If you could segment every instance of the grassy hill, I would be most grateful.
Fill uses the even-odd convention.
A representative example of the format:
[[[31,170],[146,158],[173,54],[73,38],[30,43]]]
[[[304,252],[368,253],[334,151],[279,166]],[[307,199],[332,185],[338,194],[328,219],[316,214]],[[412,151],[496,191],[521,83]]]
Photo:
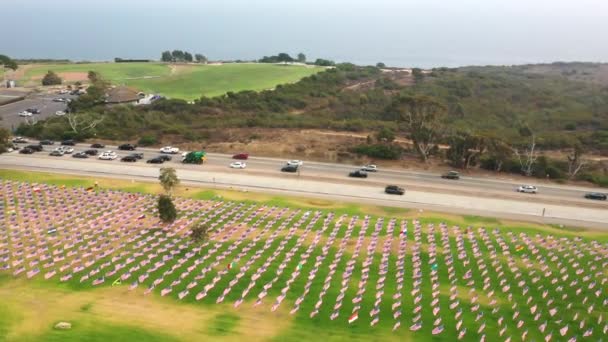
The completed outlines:
[[[214,96],[246,90],[261,90],[274,88],[277,84],[291,83],[296,82],[302,78],[320,71],[324,68],[288,65],[258,64],[190,65],[172,65],[160,63],[84,63],[82,64],[60,64],[24,66],[24,75],[21,81],[28,85],[38,84],[42,76],[49,70],[56,72],[67,82],[86,81],[88,71],[96,71],[114,84],[132,86],[140,90],[147,92],[159,93],[168,97],[190,100],[204,96]]]

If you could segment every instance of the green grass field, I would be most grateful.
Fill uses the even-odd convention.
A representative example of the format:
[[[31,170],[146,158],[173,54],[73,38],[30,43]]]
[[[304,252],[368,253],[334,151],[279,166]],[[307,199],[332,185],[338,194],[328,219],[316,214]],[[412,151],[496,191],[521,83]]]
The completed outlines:
[[[466,282],[460,278],[468,267],[456,261],[458,300],[462,303],[464,324],[469,330],[463,341],[479,341],[477,330],[483,320],[488,324],[485,333],[489,340],[503,340],[508,336],[521,340],[515,324],[520,319],[525,321],[529,340],[544,340],[537,327],[543,320],[550,320],[547,332],[552,331],[556,340],[559,328],[568,322],[571,327],[567,337],[583,334],[578,324],[582,320],[592,327],[600,315],[606,316],[606,307],[598,304],[605,297],[605,293],[598,297],[585,288],[579,296],[568,283],[575,278],[588,284],[573,265],[565,265],[563,273],[559,262],[572,257],[568,250],[547,247],[536,234],[565,246],[576,237],[582,239],[576,244],[608,243],[608,234],[600,231],[564,230],[549,226],[500,221],[493,218],[422,213],[383,207],[367,207],[301,198],[273,197],[261,194],[179,187],[177,202],[181,220],[209,218],[211,223],[231,221],[239,210],[221,219],[214,212],[241,205],[247,216],[263,205],[289,208],[282,219],[273,224],[268,233],[275,231],[291,212],[295,215],[291,222],[303,220],[294,237],[289,238],[283,230],[253,264],[222,305],[215,300],[247,260],[252,260],[268,236],[255,245],[249,236],[232,252],[229,248],[235,244],[242,231],[238,229],[228,240],[203,247],[199,256],[212,255],[177,287],[183,288],[203,266],[208,264],[223,252],[228,256],[199,282],[208,283],[242,250],[243,256],[237,267],[230,269],[203,300],[197,301],[192,297],[201,287],[195,287],[189,297],[179,300],[176,291],[162,298],[158,292],[179,277],[194,260],[187,261],[172,273],[149,295],[142,294],[146,286],[186,254],[184,250],[133,292],[128,290],[129,280],[118,286],[111,286],[112,278],[100,286],[91,286],[90,281],[79,282],[77,278],[61,283],[57,279],[43,280],[40,275],[28,280],[22,275],[16,278],[0,270],[0,341],[184,341],[207,340],[238,341],[305,341],[317,339],[332,341],[356,340],[365,341],[455,341],[454,314],[446,307],[451,303],[447,267],[443,264],[445,247],[439,246],[439,302],[446,331],[436,337],[429,332],[435,318],[429,309],[432,298],[429,273],[430,266],[423,266],[422,299],[424,329],[418,332],[409,331],[413,311],[411,249],[420,241],[422,265],[430,265],[432,256],[429,251],[431,241],[446,238],[454,253],[459,243],[453,226],[474,226],[462,244],[474,264],[484,261],[488,266],[490,282],[496,286],[499,278],[491,265],[495,262],[503,267],[514,294],[512,302],[500,289],[496,293],[497,304],[489,305],[488,290],[481,288],[484,273],[476,267],[471,267],[484,319],[477,321]],[[88,187],[96,180],[102,189],[123,189],[144,194],[157,194],[160,190],[156,184],[107,179],[80,178],[22,171],[0,170],[0,180],[54,184],[61,188],[31,196],[25,195],[32,185],[13,185],[14,201],[6,190],[2,196],[6,222],[10,232],[21,223],[33,232],[40,227],[46,213],[62,209],[59,213],[76,214],[74,219],[67,218],[67,226],[92,220],[108,210],[91,204],[99,200],[112,206],[125,194],[88,193],[74,188]],[[397,249],[391,251],[378,326],[371,327],[368,312],[373,309],[383,244],[391,238],[393,248],[402,237],[398,230],[389,236],[385,225],[390,217],[409,221],[403,295],[403,326],[393,332],[392,295],[397,292],[395,285]],[[346,224],[352,216],[370,214],[371,226],[363,235],[363,246],[345,294],[345,303],[337,320],[329,320],[348,261],[354,252],[354,243],[362,228],[360,220],[356,225],[333,277],[318,316],[309,318],[329,270],[326,265],[337,255],[339,241],[346,237]],[[282,306],[275,312],[270,311],[271,304],[311,244],[312,239],[304,239],[301,248],[297,249],[296,239],[304,233],[304,227],[310,219],[303,216],[305,210],[321,211],[324,218],[331,211],[336,215],[302,268],[302,274],[293,283]],[[315,259],[320,256],[334,226],[337,234],[301,308],[294,316],[288,313],[302,291]],[[359,317],[352,326],[347,323],[358,282],[362,280],[361,263],[370,255],[373,259]],[[281,242],[285,248],[263,273],[246,301],[237,309],[232,305],[255,271],[272,256]],[[261,306],[253,307],[254,296],[274,277],[289,250],[294,250],[294,256]],[[605,255],[585,251],[576,257],[586,271],[595,264],[601,269],[591,277],[598,280],[608,275],[597,258],[606,260]],[[539,322],[534,322],[517,282],[523,280],[530,284],[530,294],[541,307]],[[539,260],[546,260],[546,269],[560,275],[569,274],[570,280],[551,284],[551,276],[540,277],[539,282],[532,286],[530,272],[541,269]],[[368,251],[374,225],[380,218],[386,218],[379,231],[377,248]],[[508,334],[498,339],[497,316],[505,317]],[[270,218],[257,214],[248,225],[260,223],[257,232],[270,223]],[[216,203],[220,206],[207,213],[187,204]],[[68,331],[59,331],[52,328],[58,321],[70,321],[74,328]],[[548,290],[554,304],[542,305],[540,285]],[[448,223],[449,231],[429,230],[429,223],[438,227],[440,222]],[[97,231],[103,226],[86,223],[81,232]],[[145,225],[155,226],[153,212],[146,211]],[[410,223],[415,218],[425,227],[417,234]],[[490,247],[509,252],[492,259]],[[548,307],[558,307],[559,313],[552,319],[547,312]],[[341,214],[349,216],[340,226],[333,225]],[[68,208],[83,205],[89,209],[76,213]],[[141,211],[127,205],[124,210],[140,216]],[[531,244],[524,244],[521,238],[523,232],[532,238]],[[525,267],[525,255],[533,255],[530,268]],[[600,336],[603,323],[595,328],[594,341]],[[322,222],[317,222],[308,236],[319,231]],[[596,303],[595,309],[587,313],[588,303]],[[142,250],[127,244],[126,251]],[[133,278],[143,274],[143,270],[134,271]],[[580,299],[585,296],[590,300],[585,306]],[[480,247],[478,256],[473,252],[478,243]],[[514,264],[509,264],[507,257],[513,255]],[[521,311],[519,318],[512,318],[515,311]],[[250,250],[242,249],[247,244],[254,245]],[[219,247],[215,253],[210,249],[214,244]],[[565,286],[563,291],[556,290],[556,285]],[[25,223],[26,219],[36,222],[30,226]],[[84,202],[77,196],[86,196],[89,200]],[[569,295],[566,300],[559,300],[563,294]],[[486,233],[476,228],[486,226]],[[157,239],[150,236],[150,244]],[[498,313],[490,313],[493,306]]]
[[[274,88],[276,85],[296,82],[302,78],[324,70],[320,67],[312,67],[268,64],[239,64],[235,63],[220,65],[171,65],[160,63],[88,63],[80,64],[34,65],[24,67],[25,71],[22,81],[30,85],[39,84],[41,77],[49,70],[54,71],[72,83],[77,80],[86,81],[86,73],[91,70],[99,73],[114,84],[131,86],[141,91],[161,94],[168,97],[190,100],[198,98],[202,95],[210,97],[224,94],[231,91],[253,90],[257,91]]]

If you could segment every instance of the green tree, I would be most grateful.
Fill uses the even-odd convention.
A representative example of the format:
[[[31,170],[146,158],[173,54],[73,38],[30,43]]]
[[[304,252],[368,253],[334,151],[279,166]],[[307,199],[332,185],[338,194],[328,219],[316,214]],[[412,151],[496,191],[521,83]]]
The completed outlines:
[[[87,77],[92,84],[96,83],[100,79],[100,75],[95,71],[89,71]]]
[[[380,142],[386,142],[390,143],[394,141],[395,139],[395,134],[393,130],[389,128],[385,127],[383,127],[376,135],[377,140]]]
[[[294,60],[289,54],[285,53],[279,53],[277,57],[278,62],[293,62]]]
[[[54,72],[50,70],[49,70],[42,80],[42,85],[45,86],[54,85],[58,85],[62,84],[62,79]]]
[[[0,53],[0,65],[1,65],[5,68],[13,70],[17,70],[18,66],[18,64],[9,57],[5,55],[1,55]]]
[[[301,63],[305,63],[306,61],[306,55],[304,53],[300,52],[297,56],[297,61]]]
[[[184,60],[184,52],[181,50],[173,50],[172,53],[172,60],[175,62],[180,62]]]
[[[415,83],[418,84],[424,80],[425,76],[421,68],[413,68],[412,70],[412,74],[414,78]]]
[[[204,64],[208,62],[208,61],[207,57],[201,54],[195,54],[195,59],[197,63],[202,63]]]
[[[161,61],[164,62],[172,62],[173,60],[173,56],[171,52],[169,51],[163,51],[161,55]]]
[[[7,152],[10,142],[9,137],[10,139],[10,133],[7,129],[1,128],[0,129],[0,153],[4,153]]]
[[[315,60],[314,64],[320,66],[335,66],[335,62],[330,60],[322,59],[319,58]]]
[[[446,107],[433,98],[425,95],[419,95],[413,96],[407,95],[405,96],[399,96],[393,101],[388,110],[398,121],[404,125],[409,137],[412,141],[415,149],[422,160],[426,162],[432,152],[437,149],[437,141],[441,136],[443,129],[443,121],[446,115]]]
[[[163,188],[167,194],[171,194],[172,190],[179,184],[179,179],[177,176],[176,169],[168,167],[164,167],[160,169],[159,180]]]
[[[173,222],[177,217],[177,211],[173,202],[170,196],[163,194],[159,196],[158,203],[158,208],[159,216],[162,221],[166,223]]]
[[[493,171],[500,172],[505,164],[511,160],[513,156],[513,148],[500,138],[496,137],[490,137],[487,141],[487,147],[489,156],[493,162]]]
[[[378,62],[376,65],[377,68],[384,68],[386,67],[385,63],[381,62]]]
[[[190,238],[194,244],[200,244],[204,242],[208,239],[208,232],[209,228],[206,224],[201,223],[194,225],[190,230]]]
[[[448,138],[450,148],[447,153],[447,157],[453,166],[465,169],[476,164],[477,158],[485,152],[485,140],[482,136],[466,131],[457,131]]]
[[[184,60],[187,62],[191,62],[193,61],[193,57],[191,53],[187,52],[184,52]]]

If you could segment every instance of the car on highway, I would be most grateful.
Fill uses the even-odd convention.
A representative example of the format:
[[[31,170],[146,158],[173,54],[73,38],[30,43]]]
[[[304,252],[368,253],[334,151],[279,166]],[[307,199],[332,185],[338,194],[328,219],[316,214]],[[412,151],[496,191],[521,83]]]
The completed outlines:
[[[59,149],[56,149],[52,151],[48,154],[51,156],[63,156],[64,154],[64,152],[63,151]]]
[[[280,171],[285,172],[289,172],[294,173],[298,171],[298,166],[296,165],[286,165],[280,169],[282,170]]]
[[[241,169],[245,169],[246,167],[246,163],[242,162],[234,162],[229,165],[231,169],[232,168]]]
[[[179,148],[170,146],[167,146],[160,148],[160,153],[171,154],[175,154],[179,153]]]
[[[166,162],[168,161],[171,161],[172,159],[172,157],[168,155],[160,155],[156,157],[163,159],[162,160]]]
[[[106,151],[99,155],[98,159],[103,160],[114,160],[117,158],[117,154],[115,152],[111,151]]]
[[[22,137],[18,136],[19,137],[15,137],[12,141],[14,143],[28,143],[28,140]]]
[[[147,163],[154,164],[161,164],[165,162],[165,160],[159,156],[160,157],[157,157],[147,160]]]
[[[105,148],[105,145],[103,144],[98,143],[94,143],[90,145],[91,148],[95,148],[97,149],[101,148]]]
[[[144,157],[144,153],[131,153],[127,156],[131,156],[139,160],[143,159]]]
[[[12,152],[20,150],[18,149],[20,148],[16,145],[12,143],[8,144],[7,148],[7,152]]]
[[[32,107],[34,108],[30,108],[26,109],[26,111],[31,113],[34,114],[41,114],[40,110],[38,108]]]
[[[73,148],[69,146],[60,146],[55,149],[55,150],[59,150],[66,154],[70,154],[74,152],[74,148]]]
[[[126,143],[127,144],[122,144],[118,146],[118,149],[121,150],[127,150],[131,151],[135,150],[137,146],[132,144]]]
[[[232,156],[232,159],[243,160],[247,160],[249,156],[249,154],[245,153],[239,153]]]
[[[33,154],[35,151],[34,150],[27,147],[24,148],[19,151],[19,153],[24,154]]]
[[[77,158],[85,159],[90,157],[89,156],[89,155],[83,152],[77,152],[72,155],[72,157]]]
[[[123,157],[119,160],[122,162],[135,162],[139,159],[132,155],[128,155]]]
[[[389,194],[404,195],[405,193],[405,189],[395,185],[389,185],[385,187],[385,193]]]
[[[50,140],[42,140],[38,143],[41,145],[54,145],[54,141]]]
[[[441,175],[441,178],[453,180],[458,180],[460,179],[460,175],[459,172],[455,171],[450,171]]]
[[[43,151],[43,146],[39,144],[32,144],[25,147],[33,150],[37,152],[39,152]]]
[[[288,166],[296,166],[298,167],[303,165],[303,161],[299,160],[290,160],[285,164]]]
[[[355,170],[357,171],[350,172],[348,176],[350,177],[359,178],[367,178],[368,176],[367,172],[360,170]]]
[[[517,192],[535,194],[537,194],[538,190],[536,186],[530,185],[523,185],[517,188]]]
[[[586,193],[584,197],[588,199],[597,200],[607,200],[608,196],[607,194],[603,193],[595,192],[591,192],[593,193]]]
[[[27,111],[22,111],[18,113],[18,116],[23,117],[29,117],[33,116],[33,114]]]
[[[51,101],[56,102],[64,103],[68,101],[67,100],[66,98],[58,97],[59,98],[55,98]]]
[[[86,154],[91,156],[95,156],[98,155],[98,150],[96,149],[88,149],[84,151],[82,151]]]
[[[57,116],[62,116],[66,115],[66,112],[64,111],[56,111],[55,114]]]
[[[66,139],[68,140],[63,140],[61,143],[61,145],[68,146],[75,146],[75,141],[71,139]]]
[[[368,172],[377,172],[378,170],[377,166],[373,164],[369,164],[364,166],[359,170],[363,171]]]
[[[57,94],[64,95],[64,94],[68,94],[69,92],[70,91],[66,89],[62,89],[58,91]]]

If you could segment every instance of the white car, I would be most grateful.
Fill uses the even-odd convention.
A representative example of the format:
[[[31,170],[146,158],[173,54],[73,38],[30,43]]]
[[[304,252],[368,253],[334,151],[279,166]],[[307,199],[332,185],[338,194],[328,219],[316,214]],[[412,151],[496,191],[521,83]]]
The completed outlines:
[[[362,167],[361,168],[362,171],[371,172],[376,172],[378,171],[377,166],[373,164],[369,164]]]
[[[179,153],[179,148],[175,147],[167,146],[160,148],[160,153],[171,154],[175,154]]]
[[[104,152],[100,155],[99,155],[98,159],[103,160],[114,160],[117,158],[117,154],[115,152],[111,151],[107,151],[105,152]]]
[[[64,111],[56,111],[55,114],[57,116],[63,116],[67,113]]]
[[[65,154],[70,154],[74,152],[74,149],[72,147],[68,146],[59,146],[61,147],[57,147],[55,150],[63,152]]]
[[[521,185],[517,190],[518,192],[535,194],[538,192],[538,188],[532,185]]]
[[[230,168],[245,169],[246,167],[246,163],[242,162],[234,162],[230,164]]]
[[[18,113],[18,115],[21,117],[30,117],[34,115],[30,112],[26,111],[23,111]]]
[[[70,92],[66,89],[63,89],[59,91],[58,94],[63,95],[63,94],[67,94]]]
[[[290,166],[298,166],[298,167],[303,165],[303,161],[299,160],[289,160],[288,162],[287,160],[287,165]]]

